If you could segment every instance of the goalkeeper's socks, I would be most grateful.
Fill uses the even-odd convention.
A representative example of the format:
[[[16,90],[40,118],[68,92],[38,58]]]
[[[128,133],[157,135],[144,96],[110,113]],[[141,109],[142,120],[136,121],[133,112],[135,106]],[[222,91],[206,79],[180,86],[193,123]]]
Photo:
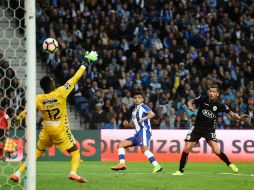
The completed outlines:
[[[18,171],[16,171],[15,174],[19,179],[21,175],[22,174]]]
[[[76,172],[72,172],[72,171],[68,174],[77,175]]]
[[[71,172],[77,173],[76,172],[79,166],[80,162],[80,154],[79,150],[75,150],[77,151],[74,151],[70,153],[72,157],[71,164]]]
[[[182,152],[181,159],[180,160],[179,171],[183,173],[184,171],[185,166],[188,160],[188,154],[190,153]]]
[[[121,164],[125,164],[125,149],[123,148],[119,148],[118,150],[118,154],[119,160]]]
[[[20,171],[21,175],[25,170],[26,166],[26,162],[24,162],[18,170],[19,173]]]
[[[219,153],[221,154],[216,154],[219,158],[227,164],[228,167],[231,163],[226,155],[227,154],[225,154],[222,152]]]
[[[151,151],[147,150],[144,152],[144,155],[149,159],[150,163],[154,165],[155,166],[159,165],[157,161],[156,161],[154,156]]]

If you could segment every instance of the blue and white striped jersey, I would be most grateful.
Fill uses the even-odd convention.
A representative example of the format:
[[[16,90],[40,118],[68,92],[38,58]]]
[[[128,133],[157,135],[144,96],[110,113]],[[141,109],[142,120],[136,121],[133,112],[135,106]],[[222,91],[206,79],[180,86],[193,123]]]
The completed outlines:
[[[148,112],[152,111],[151,110],[146,104],[142,103],[140,105],[136,106],[132,113],[132,119],[134,123],[137,134],[139,131],[144,129],[150,132],[151,134],[151,126],[150,119],[146,119],[145,121],[140,124],[139,121],[142,118],[146,117]]]

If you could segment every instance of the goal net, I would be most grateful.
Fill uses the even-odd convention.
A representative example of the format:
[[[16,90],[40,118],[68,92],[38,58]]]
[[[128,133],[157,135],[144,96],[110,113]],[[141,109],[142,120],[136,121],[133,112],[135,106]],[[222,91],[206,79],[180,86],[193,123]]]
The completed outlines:
[[[21,122],[17,128],[11,124],[16,116],[22,111],[24,110],[27,103],[27,84],[26,86],[27,78],[27,55],[26,40],[25,33],[26,35],[25,18],[25,0],[1,0],[0,3],[0,104],[0,125],[0,190],[24,189],[27,175],[23,175],[19,183],[15,183],[10,180],[10,175],[15,172],[26,158],[26,152],[25,147],[27,141],[25,133],[27,128],[25,121]],[[8,152],[5,145],[7,140],[10,140],[14,142],[15,147],[13,152]]]

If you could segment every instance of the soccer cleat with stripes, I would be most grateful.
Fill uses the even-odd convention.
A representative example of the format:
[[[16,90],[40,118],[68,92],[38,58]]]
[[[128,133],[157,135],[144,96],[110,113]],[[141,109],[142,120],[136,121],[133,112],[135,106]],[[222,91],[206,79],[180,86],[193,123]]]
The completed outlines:
[[[10,177],[10,179],[14,182],[19,182],[20,176],[19,178],[16,174],[12,174]]]
[[[237,173],[239,171],[238,167],[234,164],[230,164],[229,166],[233,171],[233,172]]]
[[[120,163],[115,166],[111,167],[111,170],[117,171],[121,170],[125,170],[126,169],[126,165],[121,163]]]
[[[162,171],[163,168],[159,165],[155,165],[157,166],[154,166],[152,173],[154,174]]]
[[[178,171],[177,171],[171,175],[176,176],[182,176],[184,174],[182,172]]]
[[[84,183],[88,182],[86,179],[74,174],[69,174],[68,177],[70,179],[80,183]]]

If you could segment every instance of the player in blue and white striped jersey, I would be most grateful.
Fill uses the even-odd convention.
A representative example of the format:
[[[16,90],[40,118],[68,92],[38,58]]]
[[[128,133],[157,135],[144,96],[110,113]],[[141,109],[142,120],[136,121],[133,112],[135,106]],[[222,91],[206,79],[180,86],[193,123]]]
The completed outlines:
[[[145,104],[143,103],[144,99],[142,95],[142,93],[138,92],[134,94],[134,100],[135,108],[132,112],[132,120],[134,124],[136,132],[134,136],[122,141],[118,144],[118,154],[120,163],[118,165],[111,167],[111,169],[116,171],[120,170],[124,170],[126,169],[125,160],[125,148],[135,146],[140,146],[142,151],[147,158],[154,167],[152,173],[156,173],[161,171],[163,169],[162,168],[158,163],[155,158],[153,154],[148,148],[150,142],[151,134],[151,128],[150,119],[154,117],[155,115],[153,111]]]

